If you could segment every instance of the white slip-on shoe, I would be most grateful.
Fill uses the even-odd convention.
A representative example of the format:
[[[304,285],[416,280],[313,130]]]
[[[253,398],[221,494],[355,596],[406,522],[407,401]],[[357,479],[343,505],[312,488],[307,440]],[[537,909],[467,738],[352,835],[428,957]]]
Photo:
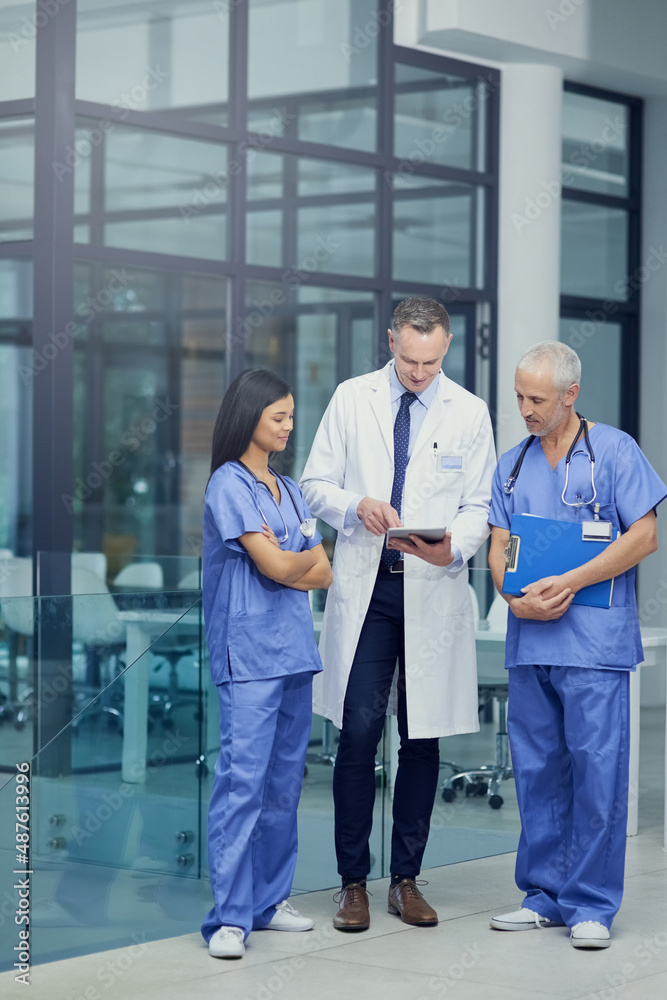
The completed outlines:
[[[265,930],[283,931],[290,932],[299,932],[311,930],[314,926],[314,921],[301,915],[298,911],[293,908],[287,900],[285,900],[276,906],[276,912],[269,924],[265,926]]]
[[[209,942],[209,954],[213,957],[227,959],[240,958],[245,954],[244,935],[242,929],[234,926],[222,926],[214,933]]]
[[[570,937],[572,946],[576,948],[587,949],[599,949],[609,947],[611,942],[610,937],[610,931],[602,924],[596,921],[585,921],[576,924],[571,928]]]
[[[523,907],[517,910],[491,918],[490,927],[498,930],[515,931],[538,929],[560,926],[564,926],[562,923],[549,920],[535,911]]]

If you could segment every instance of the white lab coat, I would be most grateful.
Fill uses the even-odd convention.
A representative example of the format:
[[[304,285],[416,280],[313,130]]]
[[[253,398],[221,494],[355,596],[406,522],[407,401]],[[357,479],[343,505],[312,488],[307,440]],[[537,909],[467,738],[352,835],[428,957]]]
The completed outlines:
[[[492,478],[496,462],[491,423],[485,402],[440,374],[437,393],[426,414],[406,470],[402,523],[409,527],[448,527],[465,563],[456,574],[407,554],[404,578],[406,682],[409,737],[417,740],[479,730],[474,627],[466,564],[489,534],[488,521]],[[377,574],[384,537],[369,533],[361,523],[346,530],[343,525],[348,507],[355,494],[390,501],[393,479],[393,422],[388,366],[339,385],[322,419],[300,482],[311,512],[338,530],[333,569],[333,583],[328,593],[320,644],[324,672],[314,678],[314,711],[332,720],[340,729],[348,677]],[[461,468],[440,471],[441,466],[457,466],[459,456]],[[387,710],[395,712],[395,697]]]

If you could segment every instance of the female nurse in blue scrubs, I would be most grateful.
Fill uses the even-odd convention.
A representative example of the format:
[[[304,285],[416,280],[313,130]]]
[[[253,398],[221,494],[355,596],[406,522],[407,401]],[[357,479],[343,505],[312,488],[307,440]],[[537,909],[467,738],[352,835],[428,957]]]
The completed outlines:
[[[250,370],[238,375],[224,397],[214,429],[211,474],[206,492],[203,531],[203,602],[212,678],[219,692],[221,748],[214,775],[208,827],[209,866],[214,905],[203,921],[202,933],[214,958],[241,958],[250,930],[307,931],[314,923],[289,905],[297,851],[297,810],[311,725],[311,690],[313,673],[321,670],[307,591],[331,585],[331,567],[297,483],[269,468],[269,455],[285,450],[293,424],[294,401],[288,384],[270,371]]]

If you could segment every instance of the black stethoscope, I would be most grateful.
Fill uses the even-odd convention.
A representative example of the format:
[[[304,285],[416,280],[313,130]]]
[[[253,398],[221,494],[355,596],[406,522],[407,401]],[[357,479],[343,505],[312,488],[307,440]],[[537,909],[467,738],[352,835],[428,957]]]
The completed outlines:
[[[307,538],[312,538],[315,534],[315,518],[304,520],[299,510],[292,492],[284,478],[279,474],[269,468],[269,470],[279,482],[286,490],[290,498],[300,523],[300,530],[302,535]],[[240,465],[251,475],[257,484],[265,486],[272,500],[281,519],[285,533],[282,539],[277,539],[281,544],[288,540],[289,534],[285,520],[279,505],[267,484],[258,478],[254,472],[241,461],[237,460]],[[258,509],[264,523],[268,524],[266,516],[263,512],[258,499],[257,502]]]
[[[566,455],[566,470],[565,483],[561,498],[565,505],[576,508],[590,505],[596,498],[596,490],[594,479],[595,455],[590,442],[587,419],[575,410],[580,422],[579,427]],[[569,481],[569,468],[574,450],[581,436],[583,431],[586,446],[588,450],[591,467],[591,483],[593,495],[590,499],[569,503],[565,498]],[[530,435],[523,448],[503,487],[506,495],[511,495],[523,463],[527,451],[537,435]]]

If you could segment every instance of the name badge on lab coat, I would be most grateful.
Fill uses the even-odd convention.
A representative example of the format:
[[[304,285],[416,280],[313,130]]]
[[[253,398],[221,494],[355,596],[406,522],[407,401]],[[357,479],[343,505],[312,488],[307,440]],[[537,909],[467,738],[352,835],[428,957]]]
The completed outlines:
[[[443,473],[463,473],[463,455],[450,455],[439,452],[436,455],[436,468]]]

